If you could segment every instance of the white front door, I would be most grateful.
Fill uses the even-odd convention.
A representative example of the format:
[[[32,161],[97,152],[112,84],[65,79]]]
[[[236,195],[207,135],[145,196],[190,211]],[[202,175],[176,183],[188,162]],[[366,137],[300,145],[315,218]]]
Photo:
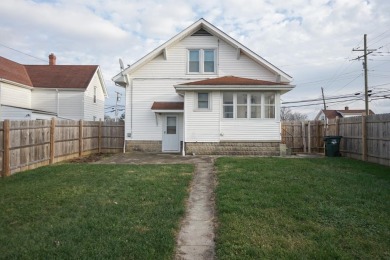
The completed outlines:
[[[180,145],[179,136],[178,129],[179,131],[178,124],[178,116],[176,115],[165,115],[164,118],[163,130],[162,145],[162,151],[165,152],[180,152]]]

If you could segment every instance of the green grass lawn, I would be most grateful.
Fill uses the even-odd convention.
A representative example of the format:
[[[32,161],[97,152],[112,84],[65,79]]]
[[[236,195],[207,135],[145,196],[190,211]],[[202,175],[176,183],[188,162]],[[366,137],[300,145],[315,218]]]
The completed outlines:
[[[184,202],[193,170],[192,165],[147,165],[141,166],[115,165],[61,164],[19,173],[7,178],[0,179],[0,258],[5,259],[152,259],[172,259],[174,254],[175,236],[178,231],[179,223],[185,212]]]
[[[216,248],[218,259],[390,259],[390,168],[378,165],[342,158],[300,159],[268,158],[221,158],[217,160],[218,180],[216,195],[218,226]]]

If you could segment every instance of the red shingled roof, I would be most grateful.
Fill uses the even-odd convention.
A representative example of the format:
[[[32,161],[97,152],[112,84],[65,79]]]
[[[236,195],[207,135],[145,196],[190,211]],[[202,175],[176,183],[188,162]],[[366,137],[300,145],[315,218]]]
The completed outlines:
[[[0,56],[0,78],[26,85],[31,87],[44,88],[75,88],[86,89],[98,67],[97,65],[23,65]]]
[[[223,77],[215,78],[204,80],[192,82],[185,83],[180,85],[287,85],[287,83],[280,83],[268,81],[254,79],[244,78],[232,76],[225,76]]]
[[[79,88],[86,89],[98,67],[97,65],[24,65],[27,71],[34,87],[45,88]]]
[[[25,68],[22,64],[17,63],[0,56],[0,78],[15,82],[26,85],[31,87],[33,86],[28,74]]]
[[[154,102],[151,108],[153,110],[183,110],[184,108],[184,102]]]

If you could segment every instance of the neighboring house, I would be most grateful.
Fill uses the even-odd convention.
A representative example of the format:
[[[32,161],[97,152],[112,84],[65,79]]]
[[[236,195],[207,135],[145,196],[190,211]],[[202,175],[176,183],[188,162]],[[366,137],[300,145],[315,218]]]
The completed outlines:
[[[344,108],[344,110],[321,110],[317,115],[315,118],[315,120],[335,119],[336,117],[341,118],[352,117],[356,116],[360,116],[365,115],[365,109],[349,109],[348,105],[347,107]],[[368,110],[370,115],[375,114],[372,110]]]
[[[49,57],[49,65],[23,65],[2,57],[0,57],[0,120],[8,119],[15,120],[38,119],[49,119],[53,117],[64,119],[80,120],[81,119],[90,121],[99,120],[104,120],[104,103],[107,96],[107,92],[100,68],[96,65],[56,65],[56,57],[52,53]]]
[[[185,154],[249,154],[274,155],[279,154],[279,147],[281,139],[280,130],[280,95],[292,89],[291,77],[205,20],[201,19],[124,70],[113,78],[116,83],[126,87],[126,116],[125,120],[126,148],[132,150],[139,150],[151,152],[181,152]]]

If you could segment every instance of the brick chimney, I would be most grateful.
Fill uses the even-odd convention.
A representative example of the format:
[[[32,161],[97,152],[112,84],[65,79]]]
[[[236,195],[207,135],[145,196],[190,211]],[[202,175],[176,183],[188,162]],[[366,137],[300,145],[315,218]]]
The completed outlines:
[[[347,105],[345,108],[346,111],[350,109],[349,108]]]
[[[49,56],[49,65],[56,65],[56,57],[52,52]]]

